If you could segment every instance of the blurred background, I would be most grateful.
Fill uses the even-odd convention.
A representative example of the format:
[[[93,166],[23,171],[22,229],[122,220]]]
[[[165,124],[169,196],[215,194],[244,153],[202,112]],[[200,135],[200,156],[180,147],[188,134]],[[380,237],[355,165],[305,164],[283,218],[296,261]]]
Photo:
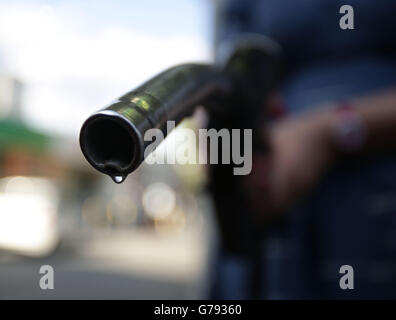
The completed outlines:
[[[212,216],[212,204],[203,189],[205,181],[204,168],[198,165],[171,165],[149,166],[144,164],[120,186],[90,167],[79,150],[78,137],[81,124],[91,113],[165,68],[183,61],[211,61],[212,2],[208,0],[170,1],[91,1],[34,0],[0,1],[0,299],[21,298],[142,298],[162,299],[205,298],[208,294],[208,277],[210,258],[216,244],[215,222]],[[49,264],[55,268],[55,290],[40,290],[40,266]],[[197,129],[199,116],[185,121],[182,125]],[[176,143],[177,129],[168,138],[166,143]]]

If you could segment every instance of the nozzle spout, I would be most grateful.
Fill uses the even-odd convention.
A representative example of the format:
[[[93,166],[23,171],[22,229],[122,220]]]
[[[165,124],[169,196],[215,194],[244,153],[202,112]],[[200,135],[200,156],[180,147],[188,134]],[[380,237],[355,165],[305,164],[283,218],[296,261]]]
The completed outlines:
[[[83,154],[91,165],[98,170],[111,176],[116,182],[136,169],[144,161],[144,149],[151,141],[144,141],[145,132],[152,128],[159,128],[166,135],[167,120],[171,120],[177,123],[192,112],[196,106],[204,104],[207,99],[218,93],[225,93],[231,89],[227,77],[214,66],[198,64],[184,64],[169,69],[161,73],[134,90],[130,91],[102,110],[89,117],[83,125],[80,134],[80,143]]]

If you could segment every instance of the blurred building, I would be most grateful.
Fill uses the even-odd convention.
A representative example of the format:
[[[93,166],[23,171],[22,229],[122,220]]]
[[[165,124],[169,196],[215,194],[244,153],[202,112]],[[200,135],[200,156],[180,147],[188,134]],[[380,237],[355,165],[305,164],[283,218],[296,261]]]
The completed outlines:
[[[31,128],[24,120],[22,107],[23,83],[11,76],[0,75],[0,263],[3,269],[0,278],[8,283],[7,289],[0,287],[0,298],[15,297],[44,298],[43,292],[37,290],[33,270],[38,269],[41,264],[57,264],[61,270],[60,281],[68,292],[54,292],[48,298],[196,298],[206,294],[208,282],[204,281],[207,264],[207,246],[210,240],[204,227],[206,218],[202,212],[202,207],[209,212],[206,196],[199,194],[205,181],[203,167],[198,165],[143,165],[121,185],[114,184],[109,178],[94,171],[83,158],[76,142]],[[100,291],[89,287],[89,277],[94,277]],[[10,253],[19,259],[4,264],[3,259]],[[29,283],[27,291],[22,296],[18,289],[23,283]],[[182,125],[197,129],[197,123],[189,119]],[[166,143],[176,144],[177,129]],[[70,282],[71,278],[80,278],[78,283]]]
[[[5,4],[1,6],[1,23],[0,46],[5,49],[7,61],[0,59],[0,298],[77,298],[194,298],[203,296],[207,286],[206,264],[209,246],[213,246],[213,239],[207,236],[210,206],[202,187],[205,181],[203,167],[191,165],[143,165],[120,185],[116,185],[110,178],[97,173],[85,160],[78,145],[79,123],[97,106],[162,69],[186,60],[201,60],[207,52],[195,21],[206,28],[205,17],[196,14],[201,5],[180,1],[177,6],[159,1],[128,3],[111,7],[113,18],[108,16],[108,2],[103,1],[87,4],[75,1],[68,3],[74,11],[70,12],[55,3],[41,3],[32,1],[31,5]],[[44,292],[38,287],[39,267],[45,263],[55,267],[55,290]],[[161,15],[149,20],[143,17],[153,14],[152,3],[157,7],[162,6]],[[7,69],[19,75],[5,74],[1,64],[5,61]],[[187,125],[194,127],[194,123],[190,121]],[[137,46],[146,50],[136,50]]]
[[[20,119],[21,115],[22,96],[23,90],[23,86],[22,82],[12,76],[0,73],[0,118]]]

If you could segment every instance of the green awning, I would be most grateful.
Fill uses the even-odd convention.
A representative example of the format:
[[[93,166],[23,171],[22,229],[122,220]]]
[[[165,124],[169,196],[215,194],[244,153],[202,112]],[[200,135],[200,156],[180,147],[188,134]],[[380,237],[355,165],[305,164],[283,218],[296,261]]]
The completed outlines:
[[[47,148],[50,140],[49,136],[46,135],[38,131],[32,129],[23,124],[24,123],[8,120],[0,120],[0,151],[9,148],[17,147],[22,148],[27,148],[42,151]]]

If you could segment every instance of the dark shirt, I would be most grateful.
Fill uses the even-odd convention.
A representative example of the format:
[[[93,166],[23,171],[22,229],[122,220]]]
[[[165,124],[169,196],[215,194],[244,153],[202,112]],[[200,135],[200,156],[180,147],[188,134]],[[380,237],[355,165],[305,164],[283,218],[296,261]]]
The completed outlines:
[[[282,223],[274,227],[265,237],[262,253],[264,262],[261,298],[396,298],[396,158],[373,157],[345,163],[334,169],[313,194],[290,211]],[[264,34],[281,44],[285,55],[285,71],[280,88],[288,113],[296,113],[330,101],[336,102],[396,85],[396,18],[396,2],[389,0],[350,0],[346,2],[334,0],[253,0],[249,1],[225,1],[218,11],[216,45],[237,33],[252,32]],[[249,277],[247,263],[237,257],[223,256],[217,267],[220,271],[217,286],[217,298],[249,298],[246,282]],[[345,4],[353,5],[355,30],[342,30],[339,25],[340,14],[338,9]],[[341,290],[339,284],[340,276],[339,270],[342,265],[350,265],[354,268],[355,290]]]
[[[396,2],[387,0],[353,0],[348,2],[354,9],[354,30],[342,30],[339,25],[340,16],[339,9],[346,2],[333,0],[261,0],[239,1],[226,1],[219,11],[216,38],[217,45],[236,34],[246,32],[252,32],[264,34],[280,44],[285,56],[285,76],[283,82],[284,97],[291,109],[305,108],[329,100],[337,100],[391,85],[396,81],[396,39],[394,35],[396,28],[396,20],[393,16],[396,12]]]

